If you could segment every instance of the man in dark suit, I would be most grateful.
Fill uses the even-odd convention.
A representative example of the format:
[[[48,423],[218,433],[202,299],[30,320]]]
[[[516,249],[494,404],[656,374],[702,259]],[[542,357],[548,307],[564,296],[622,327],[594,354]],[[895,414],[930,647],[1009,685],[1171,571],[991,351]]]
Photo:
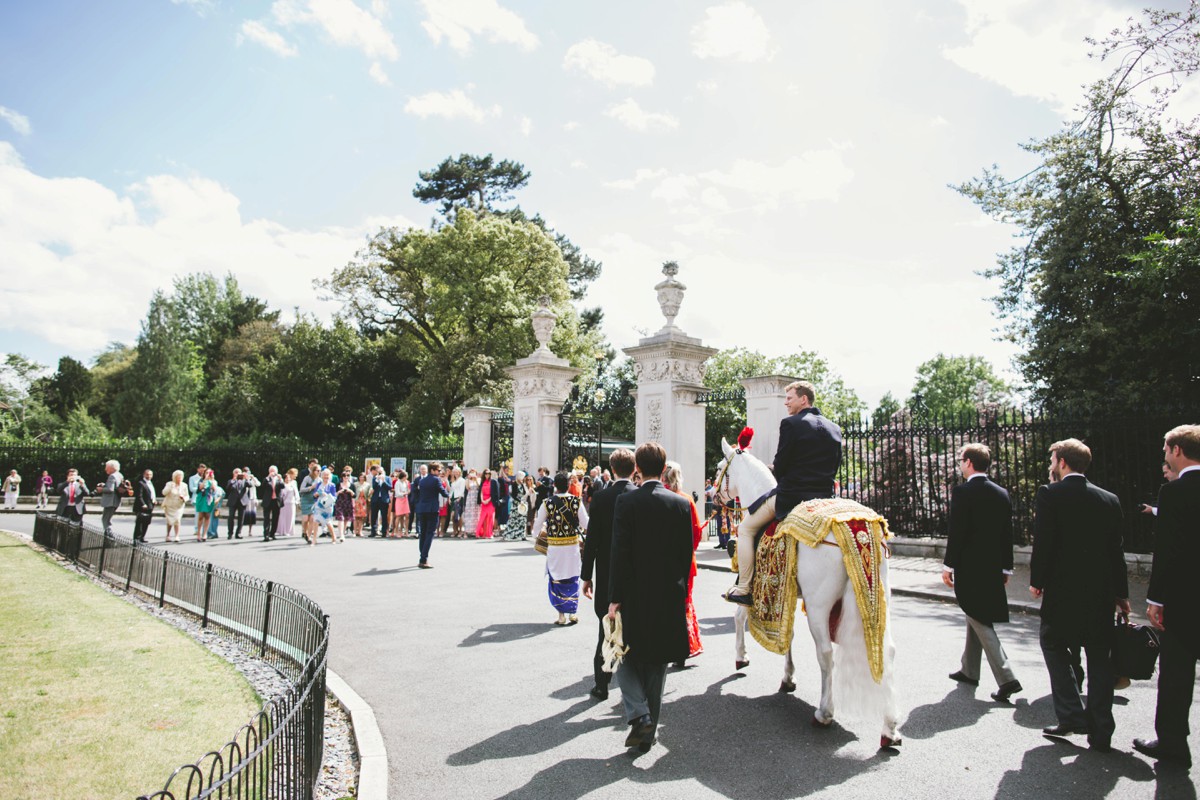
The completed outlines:
[[[635,467],[634,454],[626,448],[614,450],[610,457],[610,466],[617,479],[595,494],[588,509],[588,524],[581,569],[582,591],[585,597],[594,599],[595,612],[600,621],[598,641],[594,657],[594,685],[590,692],[593,699],[607,700],[610,674],[603,671],[602,645],[604,638],[603,617],[608,613],[609,599],[609,572],[615,505],[618,497],[635,488],[630,480]],[[593,594],[593,566],[595,570],[595,586]]]
[[[1191,765],[1188,717],[1193,698],[1197,663],[1200,658],[1200,594],[1193,583],[1196,568],[1200,561],[1200,425],[1181,425],[1167,433],[1164,440],[1164,460],[1178,478],[1162,487],[1159,494],[1152,573],[1147,593],[1147,615],[1153,625],[1162,630],[1155,726],[1157,739],[1134,739],[1134,749],[1156,759]]]
[[[637,490],[621,494],[615,503],[609,593],[609,617],[621,612],[625,645],[629,648],[616,674],[630,731],[624,745],[648,751],[655,739],[668,663],[686,660],[689,650],[685,613],[688,580],[692,558],[692,511],[688,499],[665,488],[660,480],[666,461],[666,451],[655,441],[639,445],[634,460],[644,482]]]
[[[1051,684],[1052,698],[1058,724],[1042,731],[1051,737],[1086,733],[1091,750],[1111,751],[1111,737],[1115,729],[1112,705],[1115,678],[1111,656],[1114,634],[1114,610],[1127,615],[1130,611],[1126,565],[1122,548],[1122,513],[1117,496],[1089,482],[1084,474],[1091,462],[1091,450],[1078,439],[1067,439],[1050,445],[1050,485],[1039,488],[1036,501],[1035,535],[1031,567],[1031,595],[1042,598],[1040,641]],[[1087,657],[1087,708],[1082,704],[1073,669],[1071,650],[1082,647]]]
[[[276,466],[272,465],[268,470],[262,503],[263,511],[263,530],[264,540],[274,540],[277,534],[279,515],[282,505],[282,495],[284,484]]]
[[[58,485],[57,490],[59,497],[55,515],[73,524],[80,524],[86,511],[85,499],[90,493],[85,481],[79,475],[76,469],[72,468],[68,470],[66,480]]]
[[[771,513],[773,503],[774,519],[783,520],[797,504],[808,500],[833,497],[836,475],[841,463],[842,437],[840,428],[822,415],[815,405],[815,387],[807,381],[796,381],[785,387],[785,406],[789,415],[781,421],[777,450],[772,468],[778,485],[773,498],[741,498],[742,504],[748,506],[750,512],[739,527],[737,540],[739,573],[737,584],[724,595],[726,600],[745,605],[752,605],[751,586],[755,565],[755,550],[757,537],[772,519]]]
[[[152,518],[156,497],[156,493],[153,484],[153,470],[146,469],[134,489],[133,509],[135,516],[135,524],[133,534],[133,541],[144,543],[146,534]]]
[[[553,494],[554,488],[552,479],[548,468],[543,466],[537,469],[538,476],[535,482],[535,489],[536,499],[534,505],[534,509],[535,513],[541,505],[544,502]]]
[[[368,538],[379,536],[379,521],[382,516],[383,530],[382,535],[386,536],[388,528],[388,512],[392,497],[392,485],[388,476],[384,475],[382,467],[374,464],[371,468],[370,491],[370,532]]]
[[[423,569],[433,568],[428,562],[431,543],[438,526],[438,516],[441,497],[448,497],[449,493],[440,476],[442,468],[439,462],[429,463],[428,474],[419,480],[419,493],[413,513],[417,516],[419,539],[419,567]]]
[[[245,512],[245,496],[248,490],[247,483],[243,477],[241,469],[234,468],[231,480],[227,483],[226,490],[227,524],[227,539],[242,538],[241,533],[243,525]]]
[[[960,668],[949,678],[977,687],[980,677],[981,655],[985,654],[999,688],[991,697],[999,702],[1007,702],[1012,695],[1022,690],[993,627],[995,622],[1009,622],[1006,586],[1013,567],[1012,536],[1012,506],[1007,492],[987,477],[991,461],[989,448],[982,444],[972,443],[964,446],[959,453],[960,469],[966,481],[952,490],[943,582],[954,589],[956,598],[967,619],[967,635]]]

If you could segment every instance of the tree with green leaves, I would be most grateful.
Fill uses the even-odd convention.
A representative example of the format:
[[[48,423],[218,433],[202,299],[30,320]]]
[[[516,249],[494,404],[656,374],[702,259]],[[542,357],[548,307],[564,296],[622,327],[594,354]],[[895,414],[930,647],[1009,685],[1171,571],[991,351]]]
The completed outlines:
[[[496,162],[491,154],[482,157],[469,154],[462,154],[455,159],[447,158],[433,170],[418,172],[421,180],[413,191],[413,196],[425,203],[440,202],[440,210],[446,221],[452,221],[459,208],[469,209],[478,216],[501,215],[514,222],[532,222],[551,237],[559,248],[568,268],[567,281],[573,300],[581,300],[590,284],[599,277],[603,265],[587,256],[563,234],[552,229],[538,213],[530,217],[518,206],[503,210],[496,205],[512,199],[516,191],[526,186],[531,176],[521,163],[507,160]],[[584,329],[598,329],[603,314],[600,308],[593,308],[583,311]]]
[[[342,303],[344,314],[363,330],[395,335],[402,354],[419,368],[404,413],[404,424],[424,421],[429,428],[449,433],[453,412],[469,401],[508,402],[512,388],[504,369],[535,349],[530,317],[541,296],[547,296],[558,317],[552,347],[556,353],[582,367],[597,349],[596,335],[581,335],[578,316],[569,301],[566,264],[556,243],[536,225],[460,209],[451,223],[431,231],[388,228],[377,233],[355,259],[318,285]]]
[[[204,386],[203,360],[199,348],[188,338],[186,320],[177,315],[178,307],[159,291],[153,296],[137,342],[137,357],[126,372],[121,392],[115,399],[112,414],[115,431],[118,435],[175,441],[190,441],[205,427],[205,421],[200,410],[200,400]]]
[[[991,364],[984,358],[976,355],[950,356],[940,353],[917,367],[915,382],[907,404],[914,413],[927,415],[951,423],[958,420],[968,420],[973,424],[979,407],[985,404],[1001,404],[1011,401],[1011,389],[1004,380],[997,376]]]
[[[50,409],[65,420],[73,409],[86,406],[91,396],[93,380],[89,369],[82,363],[68,356],[64,356],[59,359],[57,371],[48,379],[45,388],[45,402]]]
[[[1020,242],[984,274],[999,280],[998,310],[1007,321],[1007,336],[1025,349],[1017,362],[1037,399],[1048,407],[1121,403],[1128,406],[1176,402],[1193,405],[1200,401],[1200,376],[1193,360],[1178,355],[1200,350],[1200,326],[1196,325],[1200,275],[1193,262],[1195,221],[1200,202],[1200,124],[1171,117],[1171,102],[1183,81],[1200,70],[1200,14],[1196,0],[1180,11],[1151,10],[1100,42],[1092,41],[1095,55],[1115,65],[1109,76],[1089,87],[1076,119],[1054,134],[1024,146],[1039,162],[1037,167],[1014,181],[993,168],[957,188],[991,217],[1020,229]]]

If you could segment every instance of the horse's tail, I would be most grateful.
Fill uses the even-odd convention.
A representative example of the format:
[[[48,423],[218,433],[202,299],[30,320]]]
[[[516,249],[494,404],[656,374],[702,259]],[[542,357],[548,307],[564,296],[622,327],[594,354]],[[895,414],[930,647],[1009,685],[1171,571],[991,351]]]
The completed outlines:
[[[853,582],[848,580],[841,601],[842,610],[834,656],[834,706],[839,719],[857,719],[877,724],[881,720],[898,720],[895,692],[894,648],[890,620],[890,587],[887,575],[887,559],[880,564],[880,578],[883,588],[883,596],[889,610],[885,623],[883,643],[883,668],[881,680],[877,683],[873,678],[868,658],[862,618],[859,612]]]

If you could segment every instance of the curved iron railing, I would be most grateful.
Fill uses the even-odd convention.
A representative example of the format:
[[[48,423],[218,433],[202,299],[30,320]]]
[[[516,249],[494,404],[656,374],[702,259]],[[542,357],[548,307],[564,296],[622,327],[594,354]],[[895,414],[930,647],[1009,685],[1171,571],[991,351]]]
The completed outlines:
[[[34,528],[34,542],[58,552],[107,581],[155,599],[161,607],[168,604],[199,617],[202,626],[219,632],[245,651],[270,663],[290,680],[288,690],[265,701],[261,710],[226,744],[175,770],[161,790],[141,795],[137,800],[203,800],[210,797],[235,800],[311,800],[323,756],[326,667],[329,638],[328,617],[314,601],[292,588],[216,566],[208,562],[139,544],[124,536],[107,535],[93,526],[74,524],[45,512],[38,512]]]

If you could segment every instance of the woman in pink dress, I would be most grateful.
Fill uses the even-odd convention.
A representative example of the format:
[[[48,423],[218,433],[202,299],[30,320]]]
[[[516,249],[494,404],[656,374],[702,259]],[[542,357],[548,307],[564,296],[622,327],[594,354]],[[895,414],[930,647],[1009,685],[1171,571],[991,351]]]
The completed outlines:
[[[406,470],[398,469],[393,472],[393,517],[392,528],[389,534],[389,538],[406,538],[409,532],[409,526],[410,506],[409,502],[410,484]]]
[[[492,473],[490,469],[485,469],[481,475],[479,492],[480,508],[479,521],[476,530],[476,538],[490,539],[493,535],[495,522],[495,507],[492,500],[492,494],[494,487],[491,479]]]

